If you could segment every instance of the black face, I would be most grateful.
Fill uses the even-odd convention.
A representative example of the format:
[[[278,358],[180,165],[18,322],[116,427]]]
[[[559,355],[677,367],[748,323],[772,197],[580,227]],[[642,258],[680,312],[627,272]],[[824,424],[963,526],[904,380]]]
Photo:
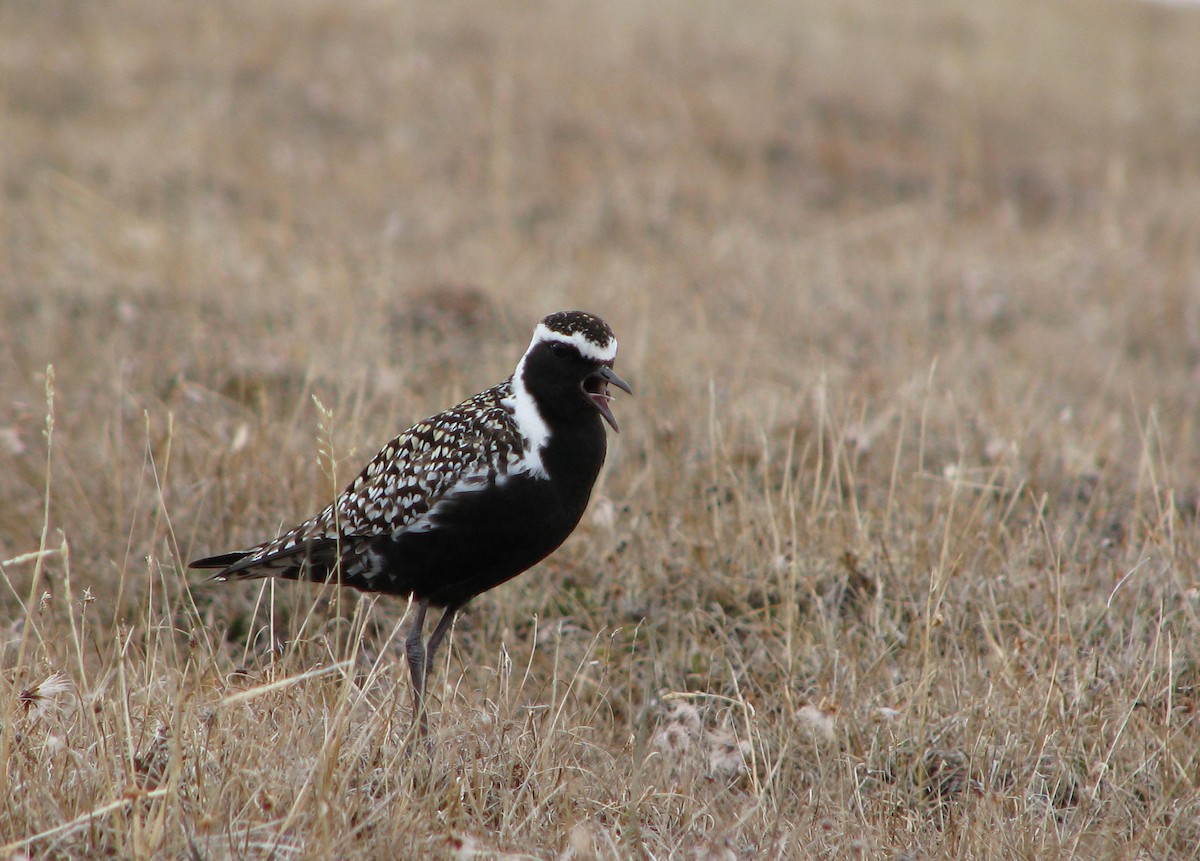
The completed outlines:
[[[526,356],[523,370],[525,386],[547,418],[571,421],[590,420],[597,412],[617,431],[617,423],[607,403],[612,399],[608,389],[610,383],[630,392],[630,387],[614,373],[610,363],[584,357],[574,345],[552,340],[537,343]]]

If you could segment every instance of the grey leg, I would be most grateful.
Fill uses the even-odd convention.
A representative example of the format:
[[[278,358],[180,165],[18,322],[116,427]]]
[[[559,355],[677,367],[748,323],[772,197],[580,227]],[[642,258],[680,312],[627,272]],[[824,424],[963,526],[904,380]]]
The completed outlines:
[[[423,636],[424,623],[429,604],[425,599],[418,603],[411,629],[406,640],[406,651],[413,687],[413,721],[419,736],[425,736],[429,730],[424,704],[424,692],[428,666],[426,645]]]
[[[444,611],[430,637],[427,644],[426,676],[431,674],[436,653],[443,639],[450,629],[460,607],[456,606],[448,606]]]

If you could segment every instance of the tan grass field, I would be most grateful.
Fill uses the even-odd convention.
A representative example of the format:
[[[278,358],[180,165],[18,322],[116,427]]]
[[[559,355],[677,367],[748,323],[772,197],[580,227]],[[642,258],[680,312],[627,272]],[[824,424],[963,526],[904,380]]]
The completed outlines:
[[[0,858],[361,859],[1178,859],[1200,854],[1200,10],[1128,2],[822,2],[185,3],[12,0],[0,15]],[[637,393],[615,405],[623,426],[583,526],[548,562],[468,606],[433,679],[433,750],[411,752],[403,601],[287,584],[201,585],[186,560],[255,543],[317,510],[396,431],[508,375],[541,315],[574,306],[604,315],[622,340],[617,367]]]

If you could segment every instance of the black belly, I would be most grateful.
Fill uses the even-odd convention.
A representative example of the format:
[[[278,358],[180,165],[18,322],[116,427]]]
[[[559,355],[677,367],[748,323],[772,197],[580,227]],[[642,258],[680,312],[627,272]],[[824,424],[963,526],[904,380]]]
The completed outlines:
[[[375,557],[375,577],[344,577],[343,583],[363,590],[416,597],[437,606],[456,607],[523,572],[557,549],[576,527],[588,503],[592,487],[605,458],[606,438],[598,413],[592,411],[582,421],[557,427],[551,444],[542,449],[543,462],[551,478],[531,478],[527,474],[511,475],[498,484],[460,494],[435,506],[432,529],[370,539],[368,552]]]
[[[437,606],[458,606],[530,568],[560,546],[576,526],[587,504],[587,493],[565,497],[554,481],[516,476],[496,487],[462,494],[438,507],[432,530],[378,539],[372,549],[383,557],[383,574],[371,585],[373,591],[415,596]]]

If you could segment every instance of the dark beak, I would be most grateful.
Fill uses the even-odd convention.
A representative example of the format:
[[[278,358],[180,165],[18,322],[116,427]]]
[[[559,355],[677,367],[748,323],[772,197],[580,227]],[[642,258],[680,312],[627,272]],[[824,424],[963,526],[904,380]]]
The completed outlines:
[[[614,385],[632,396],[632,388],[614,372],[611,367],[603,366],[590,376],[585,387],[590,398],[602,416],[615,431],[619,433],[619,425],[609,406],[612,398],[608,391],[608,384]]]

